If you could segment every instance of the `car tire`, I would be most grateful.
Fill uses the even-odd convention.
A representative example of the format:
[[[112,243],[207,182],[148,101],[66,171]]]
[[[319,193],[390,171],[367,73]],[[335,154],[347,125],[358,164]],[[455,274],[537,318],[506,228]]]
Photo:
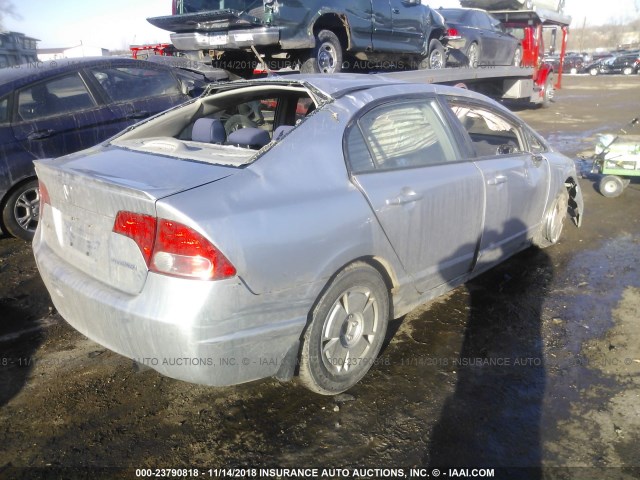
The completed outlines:
[[[570,73],[574,75],[578,73],[578,69],[574,67],[570,69]]]
[[[589,71],[590,75],[595,76],[597,76],[599,74],[599,70],[596,68],[591,68]]]
[[[375,361],[384,341],[390,314],[390,300],[387,285],[378,271],[367,263],[357,262],[347,267],[335,276],[316,303],[310,315],[310,322],[305,330],[300,357],[299,379],[302,385],[314,392],[325,395],[335,395],[352,387],[367,373]]]
[[[432,39],[429,44],[428,57],[428,69],[442,69],[446,67],[446,53],[444,48],[441,42],[436,39]]]
[[[564,223],[568,213],[569,201],[569,195],[567,191],[563,190],[556,197],[544,217],[539,230],[534,239],[534,244],[541,248],[545,248],[552,245],[556,244],[559,240],[563,231]]]
[[[634,72],[633,68],[631,67],[625,67],[622,73],[627,76],[633,74]]]
[[[522,49],[518,46],[515,52],[514,51],[513,66],[517,67],[520,67],[522,63]]]
[[[337,73],[342,70],[343,56],[343,50],[339,39],[336,34],[329,30],[321,30],[316,37],[316,44],[315,48],[311,50],[307,57],[303,59],[300,69],[301,73]]]
[[[34,179],[21,184],[11,192],[4,205],[2,216],[4,229],[13,236],[30,242],[33,239],[40,215],[40,198],[38,184],[38,180]]]
[[[553,77],[551,72],[546,79],[544,89],[542,101],[539,105],[543,108],[548,108],[553,100],[554,98],[555,91],[553,83]]]
[[[599,185],[599,192],[604,196],[608,198],[614,198],[619,196],[623,193],[625,186],[623,180],[619,177],[615,175],[606,175],[600,180]]]
[[[469,68],[477,68],[479,64],[480,52],[479,45],[474,42],[469,47],[467,53],[467,58],[468,62],[467,64]]]

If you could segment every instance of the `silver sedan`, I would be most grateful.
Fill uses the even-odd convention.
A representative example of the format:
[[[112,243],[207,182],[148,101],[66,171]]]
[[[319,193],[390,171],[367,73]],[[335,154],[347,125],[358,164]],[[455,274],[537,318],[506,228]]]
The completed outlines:
[[[354,386],[375,363],[389,322],[533,244],[546,247],[559,241],[566,216],[580,224],[583,206],[574,162],[558,153],[518,118],[487,97],[451,87],[409,84],[376,76],[335,75],[331,76],[296,76],[216,85],[199,98],[150,119],[89,150],[37,164],[43,212],[33,245],[39,270],[60,314],[76,329],[102,345],[173,378],[209,385],[230,385],[266,377],[290,379],[297,373],[303,385],[320,394],[335,394]]]

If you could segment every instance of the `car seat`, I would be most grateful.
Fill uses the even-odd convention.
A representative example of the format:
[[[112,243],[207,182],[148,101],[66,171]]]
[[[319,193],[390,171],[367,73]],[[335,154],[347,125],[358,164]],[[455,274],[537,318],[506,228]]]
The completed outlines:
[[[246,148],[259,149],[268,144],[271,140],[268,131],[258,128],[241,128],[229,134],[226,144],[229,145],[233,145]]]
[[[226,133],[223,124],[219,119],[213,118],[198,118],[193,125],[191,138],[193,141],[206,143],[219,144],[224,144],[226,139]]]

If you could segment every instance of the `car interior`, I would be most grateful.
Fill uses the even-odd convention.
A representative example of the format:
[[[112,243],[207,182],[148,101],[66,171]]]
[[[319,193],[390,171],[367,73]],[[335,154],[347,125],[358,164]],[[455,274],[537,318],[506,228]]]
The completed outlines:
[[[247,163],[263,148],[282,140],[285,136],[314,111],[317,105],[305,88],[287,85],[279,86],[259,86],[223,91],[217,94],[197,99],[185,106],[166,112],[162,117],[134,128],[115,139],[113,145],[156,153],[170,154],[183,158],[235,165]]]
[[[477,157],[481,157],[512,154],[524,151],[522,138],[517,127],[503,117],[483,108],[472,106],[452,105],[452,109],[468,134]]]

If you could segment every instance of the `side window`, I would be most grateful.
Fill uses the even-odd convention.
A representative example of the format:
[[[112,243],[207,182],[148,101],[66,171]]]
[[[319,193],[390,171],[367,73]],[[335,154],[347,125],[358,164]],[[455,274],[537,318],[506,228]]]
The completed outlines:
[[[118,102],[133,100],[139,100],[146,97],[150,97],[166,95],[175,95],[180,94],[180,89],[177,81],[170,71],[155,69],[143,68],[116,67],[112,68],[101,68],[93,69],[91,73],[95,77],[102,87],[111,101]]]
[[[452,109],[469,136],[477,157],[486,157],[500,155],[507,155],[524,152],[526,149],[518,126],[512,121],[498,114],[491,110],[473,105],[451,103]]]
[[[362,116],[350,130],[346,139],[346,151],[352,171],[358,172],[428,166],[457,160],[456,151],[452,143],[450,133],[446,128],[436,104],[432,100],[404,102],[384,104],[373,109]]]
[[[527,129],[525,132],[529,146],[529,152],[536,154],[547,152],[547,147],[543,141],[535,134],[531,131]]]
[[[474,16],[475,18],[475,22],[478,27],[479,28],[487,30],[492,30],[493,28],[491,24],[491,22],[488,16],[480,12],[476,11]]]
[[[8,98],[5,98],[0,100],[0,124],[3,124],[8,122]]]
[[[18,114],[24,120],[30,120],[82,110],[93,107],[96,105],[86,86],[77,72],[48,82],[40,83],[20,91],[18,95]]]

